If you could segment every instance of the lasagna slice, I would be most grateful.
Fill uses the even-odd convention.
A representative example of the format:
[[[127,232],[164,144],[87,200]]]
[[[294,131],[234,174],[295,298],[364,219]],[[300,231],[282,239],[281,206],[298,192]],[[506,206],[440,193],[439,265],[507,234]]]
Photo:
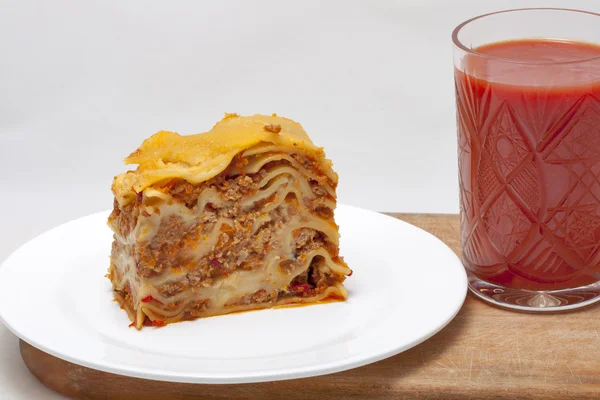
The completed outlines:
[[[351,271],[340,256],[338,227],[334,220],[338,178],[322,149],[315,146],[298,123],[275,115],[242,117],[235,114],[228,114],[207,133],[185,136],[163,130],[145,140],[139,149],[124,160],[128,164],[138,164],[137,169],[116,176],[113,183],[114,209],[108,221],[114,233],[108,277],[112,283],[115,298],[127,312],[137,330],[148,325],[156,326],[208,316],[296,303],[311,303],[327,300],[345,300],[347,295],[342,283]]]

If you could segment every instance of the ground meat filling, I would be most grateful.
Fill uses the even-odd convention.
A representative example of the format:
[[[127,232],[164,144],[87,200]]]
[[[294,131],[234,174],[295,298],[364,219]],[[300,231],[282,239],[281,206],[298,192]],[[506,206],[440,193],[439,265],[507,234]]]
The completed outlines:
[[[209,304],[209,300],[202,300],[198,301],[195,301],[185,307],[184,311],[183,320],[191,320],[196,318],[200,315],[207,309]]]
[[[313,172],[317,177],[316,181],[321,185],[329,184],[330,187],[335,190],[337,186],[337,182],[334,181],[324,174],[320,169],[319,164],[317,160],[311,157],[303,155],[297,154],[292,154],[291,157],[301,164],[305,168]]]
[[[288,291],[281,294],[280,296],[284,297],[292,295],[297,296],[312,296],[321,293],[329,287],[338,282],[342,283],[345,279],[344,275],[334,273],[330,269],[326,267],[325,260],[320,255],[313,258],[308,269],[299,275],[295,277],[289,286]]]
[[[265,174],[258,173],[249,175],[240,175],[228,178],[222,173],[208,181],[196,185],[188,182],[182,179],[173,179],[154,187],[157,189],[172,196],[177,201],[184,203],[189,209],[196,209],[198,198],[202,192],[208,189],[213,189],[222,194],[225,199],[231,201],[237,201],[246,196],[254,194],[258,189],[258,183]]]
[[[273,221],[263,225],[253,236],[244,231],[250,228],[253,217],[249,216],[234,225],[239,229],[222,232],[219,240],[217,250],[211,251],[208,256],[201,259],[180,280],[168,282],[158,287],[159,292],[166,297],[171,297],[191,287],[209,287],[213,285],[214,279],[228,275],[237,270],[253,270],[263,265],[265,256],[274,248],[279,248],[280,244],[274,237],[274,230],[279,229]],[[294,232],[294,259],[281,262],[278,267],[285,273],[292,273],[299,266],[305,264],[309,253],[320,248],[325,248],[333,258],[338,254],[338,247],[329,241],[323,233],[309,228],[303,228]],[[283,214],[281,210],[276,213]]]
[[[306,260],[308,253],[323,247],[333,256],[337,256],[337,246],[329,241],[326,235],[322,232],[309,228],[303,228],[294,233],[295,237],[296,259],[297,263],[303,264]]]
[[[263,303],[267,303],[273,301],[277,299],[280,291],[276,290],[270,293],[265,290],[260,290],[254,293],[244,296],[231,302],[227,305],[245,305]]]
[[[138,271],[142,276],[147,277],[159,274],[165,269],[181,268],[181,267],[193,264],[193,260],[186,250],[198,242],[200,231],[197,224],[186,225],[180,217],[176,216],[172,216],[161,223],[156,234],[148,246],[141,246],[137,248],[136,261]]]
[[[139,217],[141,200],[136,197],[136,200],[125,205],[121,208],[116,199],[114,200],[112,213],[109,217],[109,221],[113,224],[119,234],[124,237],[129,235],[136,225]]]
[[[275,161],[268,163],[258,172],[254,174],[243,174],[240,165],[246,165],[237,157],[224,172],[209,180],[198,184],[193,184],[181,179],[173,179],[153,186],[154,188],[170,195],[177,201],[184,203],[189,209],[195,209],[200,195],[205,189],[213,189],[222,195],[226,200],[237,201],[258,191],[258,185],[266,175],[266,170],[279,165],[289,165],[289,161],[283,160]],[[309,179],[310,188],[316,196],[329,198],[333,200],[325,188],[325,184],[335,189],[337,184],[321,172],[315,159],[292,153],[292,157],[306,168],[314,173],[315,179]],[[230,176],[232,172],[238,171],[242,175]]]
[[[192,265],[183,269],[188,271],[183,278],[175,282],[168,282],[158,288],[162,295],[168,297],[175,295],[188,288],[197,286],[208,287],[212,286],[214,279],[228,275],[237,270],[254,270],[263,265],[265,256],[273,249],[278,249],[281,245],[274,235],[275,230],[282,228],[270,220],[252,234],[252,227],[255,220],[260,213],[251,213],[237,218],[232,226],[226,224],[222,226],[218,241],[213,250]]]
[[[243,305],[274,302],[275,300],[288,297],[310,297],[318,295],[336,283],[344,281],[345,275],[336,274],[332,272],[326,267],[324,258],[320,256],[313,257],[310,267],[295,278],[285,290],[275,290],[270,293],[264,290],[260,290],[252,294],[247,295],[233,301],[229,305]]]
[[[146,278],[160,275],[165,269],[182,273],[182,279],[165,283],[157,288],[164,297],[172,297],[192,287],[211,287],[215,279],[226,276],[237,270],[254,270],[263,265],[265,257],[270,251],[281,246],[275,234],[299,212],[300,203],[293,192],[289,194],[281,205],[270,212],[267,222],[253,233],[253,226],[258,217],[264,216],[263,206],[276,200],[277,193],[254,204],[252,208],[242,209],[238,206],[218,206],[209,202],[192,224],[175,215],[162,220],[157,232],[147,246],[129,246],[139,274]],[[273,161],[254,174],[243,174],[242,168],[249,161],[237,156],[228,169],[208,181],[195,185],[181,179],[172,179],[153,186],[153,188],[167,193],[193,211],[198,207],[198,198],[204,190],[211,189],[221,194],[224,199],[235,202],[260,190],[259,184],[265,177],[268,169],[279,164],[290,164],[286,160]],[[324,234],[313,229],[304,228],[294,233],[294,259],[282,262],[278,267],[289,273],[299,265],[306,263],[307,253],[324,246],[334,258],[338,254],[337,246],[327,240]],[[328,193],[324,185],[335,187],[335,182],[320,172],[316,160],[294,154],[294,159],[313,172],[317,179],[310,179],[309,183],[316,198],[303,199],[309,208],[317,215],[326,219],[333,219],[333,211],[327,205],[326,199],[336,201]],[[135,227],[139,217],[150,217],[142,205],[144,199],[141,193],[134,200],[121,208],[116,200],[111,218],[121,236],[128,236]],[[217,243],[207,255],[199,260],[195,259],[189,249],[196,246],[201,236],[210,234],[219,218],[233,219],[233,225],[223,224]],[[258,293],[243,301],[261,302],[265,294]],[[190,318],[200,311],[197,307],[186,311]],[[319,286],[317,281],[301,285],[311,285],[311,290]],[[292,292],[297,293],[306,287],[295,287]],[[113,246],[113,254],[124,251]],[[276,293],[267,295],[264,301],[269,301]],[[232,175],[237,170],[241,175]]]
[[[344,281],[345,275],[335,274],[326,267],[324,258],[320,256],[315,256],[311,262],[309,268],[295,278],[285,290],[275,290],[271,292],[260,290],[252,294],[247,295],[233,301],[229,305],[244,305],[273,302],[278,299],[289,297],[312,297],[320,294],[336,283]]]
[[[306,297],[317,295],[336,282],[342,282],[346,279],[344,275],[334,273],[326,266],[325,259],[321,256],[315,256],[311,261],[309,268],[294,278],[287,290],[280,293],[279,297],[297,296]],[[305,264],[309,253],[320,248],[325,248],[332,257],[337,257],[338,253],[338,248],[335,244],[331,243],[323,233],[309,228],[304,228],[295,232],[295,259],[282,262],[279,267],[284,273],[292,273],[299,266]]]

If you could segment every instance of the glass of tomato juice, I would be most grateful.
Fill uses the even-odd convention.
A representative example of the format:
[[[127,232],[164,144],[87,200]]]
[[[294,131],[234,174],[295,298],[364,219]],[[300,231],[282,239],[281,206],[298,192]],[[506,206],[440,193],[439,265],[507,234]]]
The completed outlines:
[[[497,12],[473,18],[459,25],[453,32],[455,85],[457,114],[462,260],[467,271],[471,291],[481,298],[502,307],[532,311],[556,311],[580,307],[600,300],[600,14],[582,11],[559,9],[522,9]]]

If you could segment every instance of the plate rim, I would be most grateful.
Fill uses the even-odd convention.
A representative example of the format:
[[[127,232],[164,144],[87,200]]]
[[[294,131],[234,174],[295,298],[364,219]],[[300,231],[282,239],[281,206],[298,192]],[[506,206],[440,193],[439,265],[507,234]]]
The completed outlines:
[[[462,289],[460,294],[457,286],[456,303],[448,315],[425,334],[420,336],[416,339],[399,346],[369,355],[354,356],[349,359],[298,367],[286,368],[282,370],[270,370],[267,374],[263,371],[224,375],[220,374],[212,375],[199,375],[192,373],[183,373],[163,370],[147,369],[129,365],[127,366],[117,365],[112,362],[99,362],[95,360],[82,359],[54,350],[50,347],[33,340],[25,333],[19,332],[4,319],[0,304],[0,322],[17,337],[40,350],[55,357],[74,364],[109,373],[137,378],[179,383],[206,384],[236,384],[266,382],[313,377],[325,375],[348,370],[371,364],[396,355],[408,350],[428,340],[447,326],[456,316],[463,306],[468,290],[468,281],[466,273],[459,258],[449,246],[430,232],[400,219],[383,213],[345,204],[338,204],[336,210],[342,208],[358,212],[367,213],[378,218],[390,219],[409,229],[416,229],[436,243],[455,259],[460,268],[455,268],[461,277]],[[23,250],[25,246],[48,233],[66,225],[88,218],[101,215],[107,215],[111,210],[104,210],[69,220],[55,226],[28,240],[12,251],[0,264],[0,273],[12,257]]]

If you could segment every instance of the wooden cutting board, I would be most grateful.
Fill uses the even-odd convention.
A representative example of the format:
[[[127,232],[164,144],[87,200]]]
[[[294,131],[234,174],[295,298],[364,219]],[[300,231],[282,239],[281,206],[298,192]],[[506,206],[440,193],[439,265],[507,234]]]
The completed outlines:
[[[596,306],[566,314],[538,315],[505,311],[486,304],[469,295],[460,313],[445,329],[427,341],[406,352],[371,365],[340,373],[312,378],[267,383],[232,385],[201,385],[170,383],[125,377],[98,371],[72,364],[49,355],[21,341],[21,354],[29,370],[48,387],[67,396],[78,399],[241,399],[284,399],[288,400],[329,399],[542,399],[600,399],[600,307]],[[458,216],[452,215],[392,214],[396,217],[423,228],[441,239],[460,255]]]

